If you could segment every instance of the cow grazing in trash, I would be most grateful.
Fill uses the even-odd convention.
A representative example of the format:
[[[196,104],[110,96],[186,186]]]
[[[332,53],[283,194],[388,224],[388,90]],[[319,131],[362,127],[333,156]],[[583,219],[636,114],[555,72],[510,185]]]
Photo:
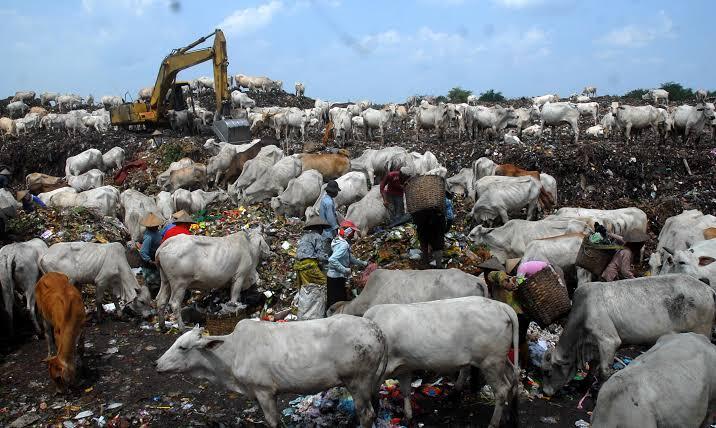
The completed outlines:
[[[363,291],[353,300],[349,302],[338,302],[329,308],[329,313],[338,313],[362,316],[370,307],[381,304],[403,304],[462,297],[473,296],[489,296],[487,286],[482,277],[478,277],[466,273],[458,269],[432,270],[394,270],[378,269],[370,275]]]
[[[639,356],[624,369],[612,376],[600,389],[596,405],[592,417],[592,427],[597,428],[626,427],[705,427],[714,421],[710,420],[709,410],[716,402],[716,348],[706,337],[693,333],[663,335],[650,350]]]
[[[658,338],[669,333],[694,332],[710,337],[716,306],[716,292],[699,280],[686,275],[665,275],[609,282],[592,282],[579,287],[574,293],[573,304],[566,326],[554,351],[545,353],[543,389],[546,395],[552,395],[572,378],[579,367],[592,360],[599,360],[600,375],[606,379],[611,373],[611,365],[617,350],[622,345],[649,345],[655,343]]]
[[[131,309],[138,313],[144,313],[152,303],[147,286],[140,286],[128,263],[123,245],[119,243],[109,243],[105,244],[84,242],[54,243],[40,259],[39,264],[40,268],[43,273],[55,271],[65,273],[71,282],[77,286],[84,284],[95,284],[96,292],[97,318],[101,321],[103,311],[102,304],[105,291],[111,291],[113,300],[116,308],[120,309],[118,298],[130,303]]]
[[[0,282],[5,312],[8,319],[7,326],[10,336],[14,334],[13,311],[15,293],[24,295],[27,307],[36,331],[40,332],[39,326],[35,311],[35,285],[40,276],[38,262],[40,258],[49,248],[39,237],[25,242],[19,242],[3,246],[0,250]]]
[[[460,369],[461,375],[455,388],[460,390],[469,367],[479,368],[495,395],[495,408],[489,426],[499,427],[505,405],[511,402],[516,405],[519,377],[519,361],[512,368],[507,357],[510,347],[518,349],[518,322],[516,313],[509,305],[483,297],[467,297],[408,304],[389,304],[373,306],[363,316],[372,320],[380,327],[388,343],[388,362],[384,377],[397,377],[404,400],[404,409],[407,420],[413,419],[410,399],[411,375],[415,370],[428,370],[440,373],[449,373]],[[460,331],[465,334],[443,334]],[[418,334],[405,334],[410,331],[422,333]],[[516,419],[517,415],[515,410],[511,416]],[[470,320],[469,326],[465,326],[465,320]],[[436,322],[441,326],[435,330]]]
[[[203,336],[203,330],[197,327],[183,334],[157,361],[157,371],[164,373],[186,373],[222,385],[229,390],[244,394],[249,398],[258,401],[269,426],[275,428],[281,422],[276,400],[279,393],[305,394],[319,392],[335,386],[344,385],[352,395],[362,428],[371,428],[376,413],[370,401],[377,393],[386,365],[386,340],[378,326],[368,319],[343,315],[329,318],[281,324],[249,320],[241,320],[230,335],[222,336]]]
[[[156,253],[161,277],[161,285],[157,298],[157,306],[160,310],[169,303],[177,319],[179,325],[183,327],[180,310],[186,289],[206,289],[221,288],[227,286],[231,287],[231,303],[238,303],[240,292],[250,287],[252,281],[256,276],[256,268],[261,258],[270,256],[270,250],[264,239],[260,226],[248,233],[242,231],[222,237],[183,235],[175,236],[161,244]]]

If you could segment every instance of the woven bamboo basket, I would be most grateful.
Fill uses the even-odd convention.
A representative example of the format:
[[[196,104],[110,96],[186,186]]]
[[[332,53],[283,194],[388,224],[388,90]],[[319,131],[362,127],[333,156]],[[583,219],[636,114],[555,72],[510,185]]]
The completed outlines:
[[[546,327],[556,320],[569,312],[571,308],[571,303],[569,298],[567,289],[562,282],[558,274],[551,267],[547,267],[531,276],[525,283],[520,285],[516,292],[524,310],[542,327]]]
[[[405,185],[405,196],[407,211],[412,214],[427,209],[436,209],[443,210],[445,202],[445,194],[446,186],[444,178],[436,175],[424,175],[411,178]]]
[[[596,275],[601,275],[608,264],[616,252],[616,251],[622,247],[615,245],[602,245],[594,244],[589,241],[589,236],[584,237],[575,262],[576,265],[585,269]]]
[[[248,317],[248,313],[242,310],[233,314],[215,315],[207,315],[206,330],[212,335],[226,335],[232,332],[239,321]]]

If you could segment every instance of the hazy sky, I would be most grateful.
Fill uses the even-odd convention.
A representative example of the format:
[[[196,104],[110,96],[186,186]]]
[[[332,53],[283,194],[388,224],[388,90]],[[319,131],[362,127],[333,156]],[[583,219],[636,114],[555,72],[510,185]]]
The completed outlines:
[[[177,0],[107,0],[51,1],[3,0],[0,4],[0,38],[5,46],[0,83],[0,96],[5,97],[19,90],[74,92],[84,95],[122,95],[128,90],[135,98],[138,89],[154,83],[161,59],[171,51],[221,27],[226,32],[231,74],[264,75],[284,81],[284,89],[292,91],[295,80],[304,82],[307,96],[335,101],[368,98],[377,102],[401,101],[411,94],[443,94],[457,84],[478,93],[493,88],[509,97],[532,96],[555,91],[564,97],[590,83],[598,87],[599,93],[620,94],[636,87],[653,87],[670,80],[695,88],[716,89],[714,0],[626,0],[426,0],[408,1],[328,0],[197,1]],[[185,80],[212,73],[206,64],[179,73]]]

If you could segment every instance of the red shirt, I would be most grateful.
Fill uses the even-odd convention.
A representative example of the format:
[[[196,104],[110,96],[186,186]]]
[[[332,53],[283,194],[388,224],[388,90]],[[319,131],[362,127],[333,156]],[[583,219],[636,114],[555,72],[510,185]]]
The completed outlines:
[[[190,224],[184,223],[176,224],[165,232],[161,242],[164,242],[171,237],[184,234],[191,235],[190,228]]]
[[[403,185],[400,178],[400,171],[390,171],[381,181],[380,186],[380,190],[381,194],[386,194],[400,196],[404,194],[404,190]]]

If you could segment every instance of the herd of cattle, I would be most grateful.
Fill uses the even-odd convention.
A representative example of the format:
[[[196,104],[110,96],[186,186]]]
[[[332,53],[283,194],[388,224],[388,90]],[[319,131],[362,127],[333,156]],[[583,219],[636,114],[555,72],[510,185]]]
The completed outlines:
[[[666,220],[655,252],[650,256],[651,277],[603,283],[575,264],[581,242],[597,221],[616,234],[647,230],[647,215],[636,207],[608,210],[563,207],[553,210],[559,201],[556,180],[549,174],[481,158],[451,177],[432,152],[410,152],[399,146],[367,150],[353,159],[344,148],[332,153],[287,155],[279,146],[259,141],[237,146],[208,139],[203,148],[212,155],[205,164],[182,158],[156,177],[160,192],[154,196],[104,185],[104,175],[123,166],[125,151],[117,146],[104,154],[93,148],[66,159],[64,178],[35,173],[26,176],[26,187],[50,207],[88,206],[125,224],[133,241],[140,241],[145,229],[139,223],[149,212],[168,222],[175,211],[199,212],[214,203],[254,204],[266,201],[277,214],[309,218],[315,216],[327,181],[335,179],[341,189],[334,203],[358,227],[362,238],[388,221],[377,183],[388,171],[400,168],[412,175],[432,174],[446,177],[450,190],[472,200],[470,241],[487,246],[497,259],[543,260],[560,267],[573,294],[571,310],[557,348],[547,354],[543,367],[545,393],[552,394],[568,382],[583,364],[597,360],[600,374],[609,380],[603,385],[593,416],[593,426],[617,426],[616,421],[636,421],[635,425],[697,426],[708,417],[707,409],[716,399],[716,349],[710,342],[716,308],[716,217],[692,209]],[[332,317],[283,324],[242,320],[229,336],[208,336],[198,327],[181,335],[156,363],[159,372],[187,372],[258,400],[270,427],[280,424],[275,395],[285,392],[312,393],[342,384],[351,392],[362,427],[371,427],[376,414],[372,403],[384,378],[392,377],[409,386],[413,371],[459,372],[458,387],[466,380],[470,367],[478,368],[497,398],[490,426],[497,426],[514,408],[519,381],[519,362],[505,358],[510,348],[517,348],[518,317],[510,306],[490,299],[485,279],[456,270],[376,270],[357,299],[335,305]],[[14,294],[24,295],[36,329],[35,286],[43,272],[63,272],[74,285],[95,284],[98,317],[105,291],[109,291],[118,308],[120,298],[141,315],[155,304],[162,314],[168,305],[182,328],[181,308],[186,290],[230,287],[230,302],[237,303],[241,292],[255,283],[260,260],[273,256],[260,227],[222,237],[180,235],[167,240],[157,250],[162,283],[155,300],[130,270],[123,244],[74,242],[46,245],[40,238],[0,247],[0,281],[11,333]],[[588,103],[560,102],[557,95],[535,98],[535,106],[525,109],[418,102],[373,109],[369,101],[337,107],[317,100],[314,110],[245,107],[245,94],[238,91],[237,106],[248,108],[254,129],[262,123],[273,128],[279,140],[293,127],[294,112],[304,125],[331,127],[337,140],[349,138],[357,127],[384,132],[393,120],[414,121],[415,129],[456,127],[472,138],[480,130],[497,134],[511,125],[525,134],[539,118],[540,128],[570,122],[577,138],[579,115],[588,115],[598,121],[598,105],[591,110]],[[629,136],[632,131],[649,127],[700,137],[704,124],[713,122],[713,107],[702,98],[696,107],[680,106],[673,111],[651,106],[633,107],[616,104],[601,120]],[[611,362],[621,345],[655,345],[618,374],[611,376]],[[236,79],[239,86],[256,90],[278,90],[276,83]],[[107,117],[105,108],[94,112],[67,112],[84,124],[87,117]],[[62,334],[77,342],[82,328],[62,329]],[[0,189],[0,201],[15,204],[13,195]],[[405,393],[405,416],[411,418],[410,395]],[[61,362],[74,370],[76,358],[70,355]],[[655,398],[642,391],[646,381],[656,391]],[[431,334],[437,326],[454,334]],[[197,79],[197,88],[213,87]],[[61,110],[66,100],[55,97]]]

